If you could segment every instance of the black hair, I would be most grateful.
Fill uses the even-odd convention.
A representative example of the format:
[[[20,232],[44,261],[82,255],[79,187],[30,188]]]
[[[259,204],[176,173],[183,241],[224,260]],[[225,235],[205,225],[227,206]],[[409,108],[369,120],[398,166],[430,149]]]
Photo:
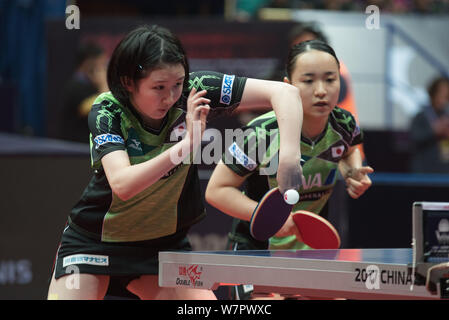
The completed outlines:
[[[290,48],[287,60],[286,66],[286,70],[288,78],[290,79],[298,56],[303,53],[313,50],[322,51],[328,53],[334,57],[336,61],[339,69],[340,67],[340,63],[333,48],[324,42],[317,40],[311,40],[309,41],[305,41],[301,43],[295,45]]]
[[[85,42],[80,45],[77,50],[76,54],[76,58],[75,62],[76,68],[80,67],[82,63],[88,59],[92,58],[96,58],[100,56],[105,52],[103,48],[100,46],[92,42]]]
[[[443,83],[445,83],[449,85],[449,78],[443,77],[438,77],[434,79],[433,79],[429,86],[428,87],[428,93],[431,99],[433,100],[435,95],[436,94],[438,90],[440,85]]]
[[[297,38],[301,36],[306,33],[310,33],[314,35],[316,38],[316,40],[319,40],[327,44],[329,43],[327,38],[326,36],[322,31],[316,22],[302,22],[297,25],[290,30],[288,39],[290,44]]]
[[[151,26],[145,25],[137,28],[128,33],[120,42],[114,50],[109,63],[107,73],[107,79],[108,85],[112,93],[122,104],[129,105],[129,91],[125,88],[125,83],[129,83],[133,85],[137,85],[138,81],[145,77],[152,71],[165,65],[182,64],[185,71],[184,88],[188,83],[189,67],[184,48],[178,38],[167,29],[156,25]]]

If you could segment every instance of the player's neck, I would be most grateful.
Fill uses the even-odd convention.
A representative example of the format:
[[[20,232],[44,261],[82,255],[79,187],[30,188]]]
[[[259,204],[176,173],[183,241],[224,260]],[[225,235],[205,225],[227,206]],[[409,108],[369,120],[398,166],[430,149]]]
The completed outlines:
[[[304,117],[302,130],[301,134],[305,137],[312,141],[313,141],[318,138],[321,134],[326,128],[327,126],[328,120],[327,118],[323,119],[310,118]]]

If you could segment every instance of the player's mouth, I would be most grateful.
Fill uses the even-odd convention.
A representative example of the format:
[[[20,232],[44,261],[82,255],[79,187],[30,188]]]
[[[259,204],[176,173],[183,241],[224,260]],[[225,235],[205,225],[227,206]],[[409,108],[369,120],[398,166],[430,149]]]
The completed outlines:
[[[169,112],[167,111],[171,108],[169,107],[165,107],[167,108],[161,108],[157,109],[160,113],[164,113]]]
[[[328,103],[325,101],[319,101],[315,103],[314,102],[313,106],[320,107],[324,107],[328,106]]]

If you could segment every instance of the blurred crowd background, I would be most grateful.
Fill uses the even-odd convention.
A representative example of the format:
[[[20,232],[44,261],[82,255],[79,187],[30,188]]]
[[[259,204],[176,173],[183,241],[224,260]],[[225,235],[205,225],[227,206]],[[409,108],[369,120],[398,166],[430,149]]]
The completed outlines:
[[[384,150],[387,144],[391,150],[388,158],[378,153],[374,145],[367,148],[370,163],[380,171],[400,172],[421,171],[434,166],[416,166],[413,158],[421,146],[410,133],[414,116],[431,101],[428,91],[432,81],[448,77],[448,42],[444,29],[448,29],[449,0],[309,0],[202,0],[180,1],[175,0],[155,1],[133,0],[129,1],[111,0],[1,0],[0,5],[0,98],[3,116],[0,120],[0,131],[39,137],[47,137],[88,143],[85,136],[79,136],[83,126],[86,131],[84,118],[92,101],[83,99],[107,88],[101,78],[101,71],[90,73],[86,69],[99,70],[106,68],[108,57],[120,38],[130,27],[140,23],[161,23],[176,32],[186,47],[193,68],[207,68],[224,72],[236,72],[242,75],[282,80],[283,65],[291,31],[296,23],[314,23],[312,27],[325,34],[339,56],[344,60],[352,80],[353,96],[361,126],[367,131],[367,145],[372,140]],[[68,30],[64,23],[71,15],[65,8],[75,4],[79,10],[81,27],[77,30]],[[377,7],[380,15],[380,28],[370,32],[365,25],[371,4]],[[239,115],[239,123],[255,116],[254,111]],[[445,136],[444,130],[439,130],[435,143]],[[436,171],[449,173],[449,163]],[[446,81],[442,81],[436,92],[444,91]],[[82,111],[72,111],[83,102]],[[242,41],[236,34],[249,38]]]

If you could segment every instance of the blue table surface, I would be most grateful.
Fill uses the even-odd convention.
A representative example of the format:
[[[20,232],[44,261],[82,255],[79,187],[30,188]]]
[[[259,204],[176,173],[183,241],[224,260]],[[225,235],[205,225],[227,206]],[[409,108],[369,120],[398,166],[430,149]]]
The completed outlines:
[[[352,262],[366,262],[392,264],[407,264],[412,263],[413,254],[411,248],[402,248],[398,249],[349,249],[327,250],[253,250],[247,251],[243,250],[239,251],[195,251],[194,254],[213,254],[233,256],[237,257],[240,256],[278,258],[304,259],[315,260],[347,261]]]

